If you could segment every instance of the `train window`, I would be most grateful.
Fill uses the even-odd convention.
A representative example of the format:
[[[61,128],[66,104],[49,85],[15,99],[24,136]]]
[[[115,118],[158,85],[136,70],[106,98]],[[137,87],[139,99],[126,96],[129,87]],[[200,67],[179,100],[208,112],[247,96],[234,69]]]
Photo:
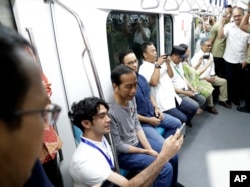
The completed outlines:
[[[164,42],[165,48],[165,52],[170,54],[172,50],[173,42],[173,24],[171,16],[167,15],[165,15],[164,18],[164,38],[165,38]]]
[[[141,57],[140,50],[140,45],[147,41],[151,41],[155,43],[156,47],[159,47],[159,26],[158,28],[159,22],[158,15],[153,14],[120,12],[116,12],[112,11],[108,16],[106,25],[107,27],[107,32],[108,46],[110,62],[110,68],[112,69],[119,64],[119,53],[124,51],[128,49],[132,49],[135,53],[140,62]]]

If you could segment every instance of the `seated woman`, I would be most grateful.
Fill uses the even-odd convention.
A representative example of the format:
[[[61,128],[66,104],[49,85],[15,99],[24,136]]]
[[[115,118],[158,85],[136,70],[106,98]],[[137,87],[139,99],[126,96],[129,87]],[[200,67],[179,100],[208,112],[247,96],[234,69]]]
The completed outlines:
[[[207,98],[208,97],[211,95],[214,89],[214,88],[211,83],[208,82],[202,79],[199,79],[200,75],[207,69],[209,65],[205,66],[201,71],[194,69],[188,62],[188,60],[190,52],[188,45],[184,44],[180,44],[179,46],[184,47],[182,48],[186,49],[185,58],[183,58],[182,63],[183,68],[185,77],[192,86],[193,87],[202,95]],[[202,111],[200,108],[197,113],[201,113]]]

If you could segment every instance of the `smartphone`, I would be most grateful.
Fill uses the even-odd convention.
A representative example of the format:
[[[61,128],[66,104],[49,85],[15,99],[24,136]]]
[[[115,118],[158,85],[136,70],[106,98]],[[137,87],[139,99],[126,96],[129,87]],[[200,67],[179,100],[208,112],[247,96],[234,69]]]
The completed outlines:
[[[167,53],[163,55],[165,60],[166,59],[167,59],[169,55],[168,53]]]
[[[209,59],[210,55],[210,53],[204,53],[203,58],[204,59]]]
[[[186,123],[183,123],[183,124],[180,129],[180,134],[184,136],[185,135],[186,127]]]

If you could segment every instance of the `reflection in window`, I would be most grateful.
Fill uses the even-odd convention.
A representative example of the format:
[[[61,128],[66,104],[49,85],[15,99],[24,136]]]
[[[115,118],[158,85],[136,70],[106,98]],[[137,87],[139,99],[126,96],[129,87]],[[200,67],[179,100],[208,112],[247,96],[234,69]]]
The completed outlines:
[[[121,12],[112,12],[108,15],[107,22],[107,28],[108,48],[109,52],[110,64],[111,69],[112,69],[119,64],[119,53],[127,50],[128,49],[132,49],[138,58],[140,64],[141,54],[140,45],[147,41],[151,41],[155,44],[158,49],[159,45],[159,22],[158,15],[152,14],[148,14]]]
[[[170,16],[166,15],[165,17],[164,15],[164,32],[165,38],[164,36],[165,40],[165,52],[169,54],[171,53],[173,44],[173,27],[172,20]]]

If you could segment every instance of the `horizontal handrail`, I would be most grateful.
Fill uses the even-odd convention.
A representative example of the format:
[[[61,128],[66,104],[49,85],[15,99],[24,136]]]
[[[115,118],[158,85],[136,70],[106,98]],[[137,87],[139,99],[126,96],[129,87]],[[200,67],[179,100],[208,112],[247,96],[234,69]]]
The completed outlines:
[[[158,8],[160,3],[159,0],[154,0],[156,1],[156,5],[152,6],[154,5],[150,6],[147,7],[145,6],[144,5],[145,0],[141,0],[141,8],[144,9],[151,9]]]

